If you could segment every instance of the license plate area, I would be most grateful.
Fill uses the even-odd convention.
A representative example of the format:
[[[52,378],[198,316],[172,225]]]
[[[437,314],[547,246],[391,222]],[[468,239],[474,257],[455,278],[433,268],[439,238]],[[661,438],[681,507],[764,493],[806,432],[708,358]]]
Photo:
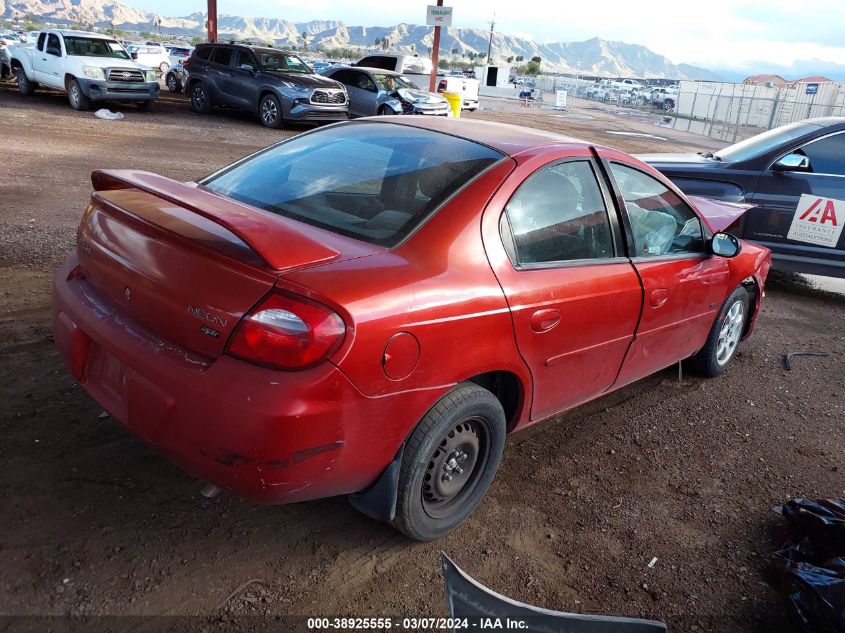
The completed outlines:
[[[132,371],[114,356],[95,343],[92,344],[86,369],[86,381],[89,388],[95,390],[109,402],[103,404],[111,405],[111,412],[115,413],[117,409],[123,409],[127,400],[129,379]]]

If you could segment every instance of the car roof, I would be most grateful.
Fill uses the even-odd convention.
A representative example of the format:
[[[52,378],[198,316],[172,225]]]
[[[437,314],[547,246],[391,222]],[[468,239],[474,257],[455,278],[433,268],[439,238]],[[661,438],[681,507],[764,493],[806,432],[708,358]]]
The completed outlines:
[[[372,73],[396,76],[401,76],[404,74],[399,72],[372,67],[355,66],[347,65],[341,66],[334,66],[331,70],[341,69],[359,70]]]
[[[198,44],[195,48],[197,49],[206,47],[225,46],[243,48],[258,52],[296,54],[287,49],[275,48],[264,46],[253,45],[241,43],[213,42],[209,43]]]
[[[378,122],[388,124],[405,125],[448,134],[491,147],[507,155],[513,155],[543,146],[554,145],[573,145],[586,146],[591,145],[583,140],[554,133],[509,124],[471,119],[456,119],[444,117],[424,116],[407,116],[405,117],[380,117],[360,119],[357,121]],[[356,120],[349,123],[354,125]]]
[[[841,116],[829,116],[825,117],[816,117],[802,120],[801,123],[808,123],[821,126],[825,126],[832,125],[841,124],[845,123],[845,117]]]
[[[64,36],[82,36],[94,39],[102,39],[111,40],[115,39],[114,37],[106,34],[76,30],[47,29],[41,31],[45,31],[56,32]]]

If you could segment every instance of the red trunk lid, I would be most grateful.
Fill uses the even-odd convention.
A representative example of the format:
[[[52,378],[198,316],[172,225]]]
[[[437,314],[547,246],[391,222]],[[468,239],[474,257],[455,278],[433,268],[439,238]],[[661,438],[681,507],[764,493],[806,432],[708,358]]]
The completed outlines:
[[[81,274],[99,295],[117,306],[128,317],[175,344],[212,358],[220,355],[239,320],[271,289],[280,274],[332,261],[371,254],[381,249],[269,213],[201,189],[144,172],[110,172],[92,173],[95,192],[80,224],[77,247]]]

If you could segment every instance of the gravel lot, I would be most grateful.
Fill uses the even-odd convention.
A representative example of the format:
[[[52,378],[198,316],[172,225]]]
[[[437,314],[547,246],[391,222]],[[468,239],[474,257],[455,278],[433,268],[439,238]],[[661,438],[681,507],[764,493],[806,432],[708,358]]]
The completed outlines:
[[[149,169],[182,180],[199,177],[302,128],[270,132],[247,115],[193,115],[183,97],[164,96],[153,114],[125,107],[126,120],[114,122],[71,110],[58,92],[24,99],[7,83],[0,84],[0,403],[0,615],[188,615],[198,628],[232,622],[245,615],[445,615],[443,589],[437,566],[441,549],[478,580],[511,597],[551,609],[648,617],[667,620],[671,631],[786,631],[785,610],[770,572],[770,553],[780,545],[781,521],[770,508],[792,497],[845,496],[845,296],[812,288],[799,279],[776,276],[770,284],[755,335],[745,343],[728,374],[712,381],[679,376],[670,369],[511,439],[498,476],[481,507],[457,532],[436,543],[413,544],[386,526],[361,517],[341,498],[281,507],[261,507],[225,495],[209,501],[199,496],[199,483],[167,463],[111,419],[71,380],[51,344],[49,276],[72,246],[76,225],[90,191],[89,171],[102,167]],[[715,141],[656,127],[646,117],[618,115],[616,109],[575,101],[576,118],[495,101],[473,116],[551,129],[634,152],[716,148]],[[782,354],[800,348],[827,351],[831,356],[796,358],[791,373],[782,368]],[[609,131],[646,133],[667,139],[613,135]]]

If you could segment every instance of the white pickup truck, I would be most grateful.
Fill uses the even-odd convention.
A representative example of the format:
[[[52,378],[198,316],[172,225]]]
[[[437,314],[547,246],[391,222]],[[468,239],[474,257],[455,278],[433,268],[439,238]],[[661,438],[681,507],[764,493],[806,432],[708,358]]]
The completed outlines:
[[[92,102],[103,101],[135,102],[140,109],[150,109],[160,94],[160,88],[155,72],[135,62],[121,45],[111,37],[95,33],[64,30],[47,30],[39,32],[36,43],[9,47],[10,61],[21,95],[31,96],[38,85],[67,91],[70,104],[75,110],[86,110]]]

